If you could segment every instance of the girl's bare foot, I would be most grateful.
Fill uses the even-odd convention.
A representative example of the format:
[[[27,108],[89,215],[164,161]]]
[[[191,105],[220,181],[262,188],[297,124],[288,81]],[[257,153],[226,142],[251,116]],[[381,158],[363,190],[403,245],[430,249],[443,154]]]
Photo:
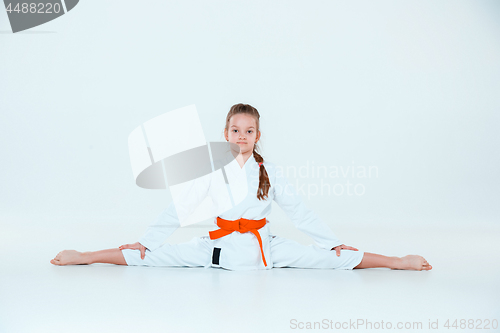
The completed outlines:
[[[73,250],[63,250],[57,254],[55,258],[49,262],[55,265],[68,265],[87,264],[85,261],[84,254],[80,252]]]
[[[432,266],[428,263],[426,259],[421,256],[417,255],[408,255],[400,258],[395,262],[397,263],[395,268],[390,268],[392,269],[409,270],[431,270]]]

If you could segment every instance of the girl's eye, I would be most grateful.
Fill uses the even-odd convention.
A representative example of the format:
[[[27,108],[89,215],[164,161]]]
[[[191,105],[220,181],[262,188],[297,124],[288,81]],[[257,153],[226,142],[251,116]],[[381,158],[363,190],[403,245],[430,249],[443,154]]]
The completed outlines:
[[[239,130],[234,129],[231,131],[236,132]],[[248,130],[249,133],[250,131],[250,133],[254,131],[250,130]]]

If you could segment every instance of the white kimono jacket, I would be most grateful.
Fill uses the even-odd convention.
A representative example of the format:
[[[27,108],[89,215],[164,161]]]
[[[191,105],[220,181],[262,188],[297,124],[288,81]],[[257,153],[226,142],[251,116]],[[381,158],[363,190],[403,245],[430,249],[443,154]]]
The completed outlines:
[[[257,193],[259,178],[259,166],[252,154],[242,169],[235,159],[224,168],[230,184],[236,184],[240,181],[247,181],[248,193],[238,204],[222,213],[219,217],[228,220],[236,220],[240,218],[255,220],[266,218],[267,222],[265,226],[258,230],[261,236],[264,254],[267,264],[267,268],[263,262],[259,244],[255,235],[249,232],[243,233],[235,231],[228,235],[218,239],[211,240],[213,247],[220,248],[220,265],[211,264],[215,267],[221,267],[233,270],[271,269],[273,265],[269,241],[270,237],[269,224],[267,217],[271,212],[273,199],[283,209],[295,226],[313,239],[319,247],[330,250],[342,243],[328,226],[311,210],[306,207],[300,195],[284,176],[282,168],[278,168],[275,164],[267,161],[263,164],[269,176],[271,187],[265,200],[257,200]],[[172,202],[149,227],[144,236],[139,239],[140,243],[151,251],[156,250],[180,225],[176,209],[176,205]],[[177,207],[177,209],[193,210],[208,195],[212,194],[211,186],[207,185],[195,195],[190,196],[189,200],[184,203],[185,207]],[[227,204],[227,200],[221,204],[217,197],[211,196],[214,205]],[[215,217],[214,224],[218,223]]]

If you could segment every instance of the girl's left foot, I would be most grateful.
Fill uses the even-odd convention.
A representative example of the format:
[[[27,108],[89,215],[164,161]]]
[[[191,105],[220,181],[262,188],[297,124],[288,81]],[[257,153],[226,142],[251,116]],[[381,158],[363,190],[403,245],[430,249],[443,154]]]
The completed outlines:
[[[63,250],[57,254],[55,258],[49,262],[55,265],[69,265],[86,264],[85,261],[83,253],[73,250]]]
[[[428,263],[426,259],[421,256],[417,255],[408,255],[400,258],[395,262],[397,262],[396,267],[390,269],[411,270],[431,270],[432,266]]]

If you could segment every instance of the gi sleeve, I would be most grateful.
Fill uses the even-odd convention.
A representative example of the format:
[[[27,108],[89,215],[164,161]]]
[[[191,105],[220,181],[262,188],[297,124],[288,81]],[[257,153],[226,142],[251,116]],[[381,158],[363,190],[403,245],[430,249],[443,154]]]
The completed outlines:
[[[169,206],[164,210],[160,214],[149,226],[145,233],[138,241],[141,244],[151,251],[153,251],[160,247],[163,243],[176,229],[180,227],[180,222],[177,211],[187,212],[187,215],[191,214],[207,196],[210,192],[210,182],[211,176],[199,178],[191,182],[189,186],[184,190],[182,195],[178,194],[180,196],[176,200],[171,202]]]
[[[280,168],[276,168],[276,179],[274,187],[274,200],[285,212],[297,228],[309,236],[322,248],[330,250],[335,247],[343,244],[335,235],[328,225],[321,220],[313,211],[306,207],[300,195],[292,185],[291,185],[283,174],[283,170]]]
[[[164,210],[160,214],[149,226],[145,234],[137,241],[151,251],[153,251],[159,247],[180,225],[180,223],[176,213],[175,206],[172,201],[169,206]]]

